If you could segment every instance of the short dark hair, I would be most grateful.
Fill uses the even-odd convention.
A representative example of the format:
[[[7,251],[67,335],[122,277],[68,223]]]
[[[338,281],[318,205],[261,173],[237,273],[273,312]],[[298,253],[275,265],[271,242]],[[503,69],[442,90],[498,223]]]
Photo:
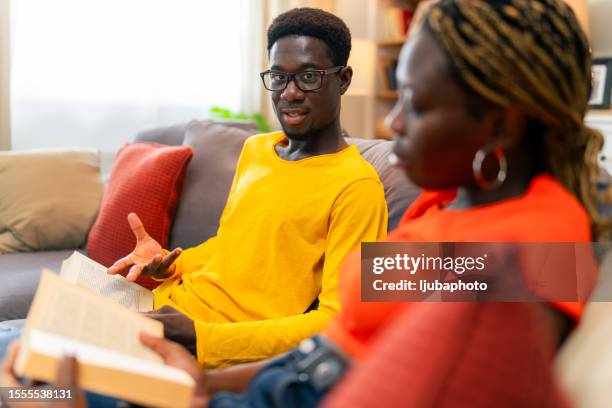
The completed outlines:
[[[338,66],[346,66],[348,61],[351,48],[351,37],[350,30],[340,18],[330,13],[320,9],[312,8],[295,8],[277,16],[269,27],[267,34],[268,46],[267,44],[268,54],[276,41],[281,38],[293,35],[314,37],[324,42],[327,46],[333,63]]]

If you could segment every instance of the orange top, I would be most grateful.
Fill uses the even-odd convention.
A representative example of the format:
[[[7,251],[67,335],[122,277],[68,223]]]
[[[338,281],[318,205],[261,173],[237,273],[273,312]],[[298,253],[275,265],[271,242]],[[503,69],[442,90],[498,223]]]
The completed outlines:
[[[456,197],[456,191],[429,191],[422,194],[405,213],[397,229],[390,234],[386,241],[407,242],[591,242],[590,220],[585,210],[574,196],[562,187],[558,181],[549,175],[543,174],[533,179],[524,195],[495,203],[465,210],[451,210],[443,208]],[[357,358],[365,356],[377,334],[400,312],[413,303],[361,302],[360,255],[358,251],[349,255],[344,265],[340,284],[342,312],[326,329],[325,334],[341,345],[345,351]],[[576,320],[581,316],[582,302],[560,302],[552,304]]]

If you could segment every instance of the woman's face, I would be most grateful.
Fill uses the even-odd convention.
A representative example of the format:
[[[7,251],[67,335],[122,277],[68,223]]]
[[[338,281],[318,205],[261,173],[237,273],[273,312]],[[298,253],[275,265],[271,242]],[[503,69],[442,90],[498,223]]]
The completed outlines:
[[[397,77],[400,88],[399,100],[387,119],[393,132],[398,136],[394,151],[399,160],[398,165],[403,167],[408,177],[418,186],[428,189],[447,189],[461,186],[468,187],[475,185],[472,169],[472,163],[475,153],[490,142],[495,127],[493,117],[487,111],[477,117],[468,110],[469,97],[453,80],[447,70],[446,57],[428,32],[422,31],[404,46],[400,55],[397,72]]]

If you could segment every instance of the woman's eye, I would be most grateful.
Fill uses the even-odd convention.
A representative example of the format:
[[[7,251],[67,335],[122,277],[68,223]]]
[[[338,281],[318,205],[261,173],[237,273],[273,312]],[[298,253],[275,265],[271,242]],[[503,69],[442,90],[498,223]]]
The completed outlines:
[[[416,114],[422,114],[422,113],[426,112],[426,108],[423,106],[416,105],[412,105],[411,112],[415,113]]]

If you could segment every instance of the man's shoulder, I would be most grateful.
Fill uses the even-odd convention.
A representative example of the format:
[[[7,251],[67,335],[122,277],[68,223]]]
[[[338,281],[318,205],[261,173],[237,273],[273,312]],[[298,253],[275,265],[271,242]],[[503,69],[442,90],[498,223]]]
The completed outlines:
[[[283,132],[271,132],[269,133],[260,133],[249,136],[244,142],[241,153],[241,158],[244,160],[248,160],[245,158],[256,157],[261,157],[267,152],[272,152],[274,145],[283,138]]]
[[[245,141],[245,146],[254,147],[259,147],[268,145],[273,144],[284,137],[283,133],[279,131],[274,131],[276,132],[259,133],[249,136]]]
[[[353,145],[351,145],[345,149],[347,154],[343,156],[343,166],[339,166],[339,170],[347,173],[348,178],[352,180],[371,179],[381,182],[378,173],[372,164],[364,158],[357,147]]]

